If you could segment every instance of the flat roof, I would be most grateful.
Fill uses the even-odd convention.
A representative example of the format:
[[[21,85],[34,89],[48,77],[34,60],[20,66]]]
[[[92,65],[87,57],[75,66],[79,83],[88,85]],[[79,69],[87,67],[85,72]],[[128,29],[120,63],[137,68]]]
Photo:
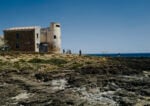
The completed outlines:
[[[33,30],[41,27],[37,26],[30,26],[28,27],[14,27],[3,30],[6,31],[14,31],[27,30]]]

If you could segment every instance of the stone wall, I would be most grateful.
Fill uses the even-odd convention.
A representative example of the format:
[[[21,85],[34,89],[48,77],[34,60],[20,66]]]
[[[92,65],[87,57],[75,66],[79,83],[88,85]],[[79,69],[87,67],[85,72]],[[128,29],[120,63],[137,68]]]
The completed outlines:
[[[4,37],[7,42],[7,43],[11,48],[11,50],[16,51],[33,51],[34,53],[35,49],[35,37],[34,39],[35,31],[33,30],[25,30],[19,31],[15,30],[17,31],[4,31]]]

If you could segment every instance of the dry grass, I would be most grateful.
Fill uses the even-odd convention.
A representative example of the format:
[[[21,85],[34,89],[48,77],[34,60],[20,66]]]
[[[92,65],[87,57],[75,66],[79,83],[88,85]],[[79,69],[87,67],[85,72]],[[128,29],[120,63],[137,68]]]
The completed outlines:
[[[101,58],[86,56],[71,55],[59,54],[29,54],[13,53],[9,53],[7,54],[1,54],[0,57],[0,70],[4,70],[6,69],[13,70],[11,69],[20,70],[26,70],[43,71],[51,71],[64,69],[68,70],[69,69],[78,69],[84,66],[89,65],[100,65],[107,63],[107,58]]]

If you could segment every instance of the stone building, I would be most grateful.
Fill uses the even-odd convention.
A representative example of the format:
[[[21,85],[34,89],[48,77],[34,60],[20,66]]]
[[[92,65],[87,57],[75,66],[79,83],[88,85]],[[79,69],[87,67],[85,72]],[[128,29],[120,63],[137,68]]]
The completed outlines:
[[[32,27],[18,27],[6,29],[2,32],[4,32],[4,38],[7,42],[7,45],[9,45],[12,51],[22,51],[39,52],[45,52],[56,53],[60,53],[61,51],[61,28],[59,23],[52,22],[49,27],[45,28],[42,28],[38,26]]]

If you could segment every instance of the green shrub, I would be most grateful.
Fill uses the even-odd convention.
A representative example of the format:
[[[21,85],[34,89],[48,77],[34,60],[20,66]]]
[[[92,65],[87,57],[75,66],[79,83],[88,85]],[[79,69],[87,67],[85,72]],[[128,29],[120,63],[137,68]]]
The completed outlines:
[[[23,59],[20,59],[19,62],[27,62]]]
[[[14,62],[13,65],[14,68],[18,70],[33,70],[33,68],[30,64],[26,62],[21,62],[23,63],[19,62]]]
[[[48,60],[36,58],[34,58],[30,60],[27,62],[34,63],[42,63],[46,64],[59,65],[67,63],[67,61],[63,59],[53,58]]]
[[[13,66],[18,69],[20,69],[20,65],[19,62],[15,62]]]
[[[84,63],[86,64],[92,64],[92,62],[88,61],[86,62]]]
[[[66,64],[67,62],[67,61],[63,59],[53,58],[49,60],[50,63],[54,65]]]
[[[75,69],[75,70],[80,68],[84,65],[83,64],[75,62],[70,66],[70,69]]]
[[[32,59],[31,59],[27,62],[34,63],[42,63],[46,62],[42,59],[34,58]]]

